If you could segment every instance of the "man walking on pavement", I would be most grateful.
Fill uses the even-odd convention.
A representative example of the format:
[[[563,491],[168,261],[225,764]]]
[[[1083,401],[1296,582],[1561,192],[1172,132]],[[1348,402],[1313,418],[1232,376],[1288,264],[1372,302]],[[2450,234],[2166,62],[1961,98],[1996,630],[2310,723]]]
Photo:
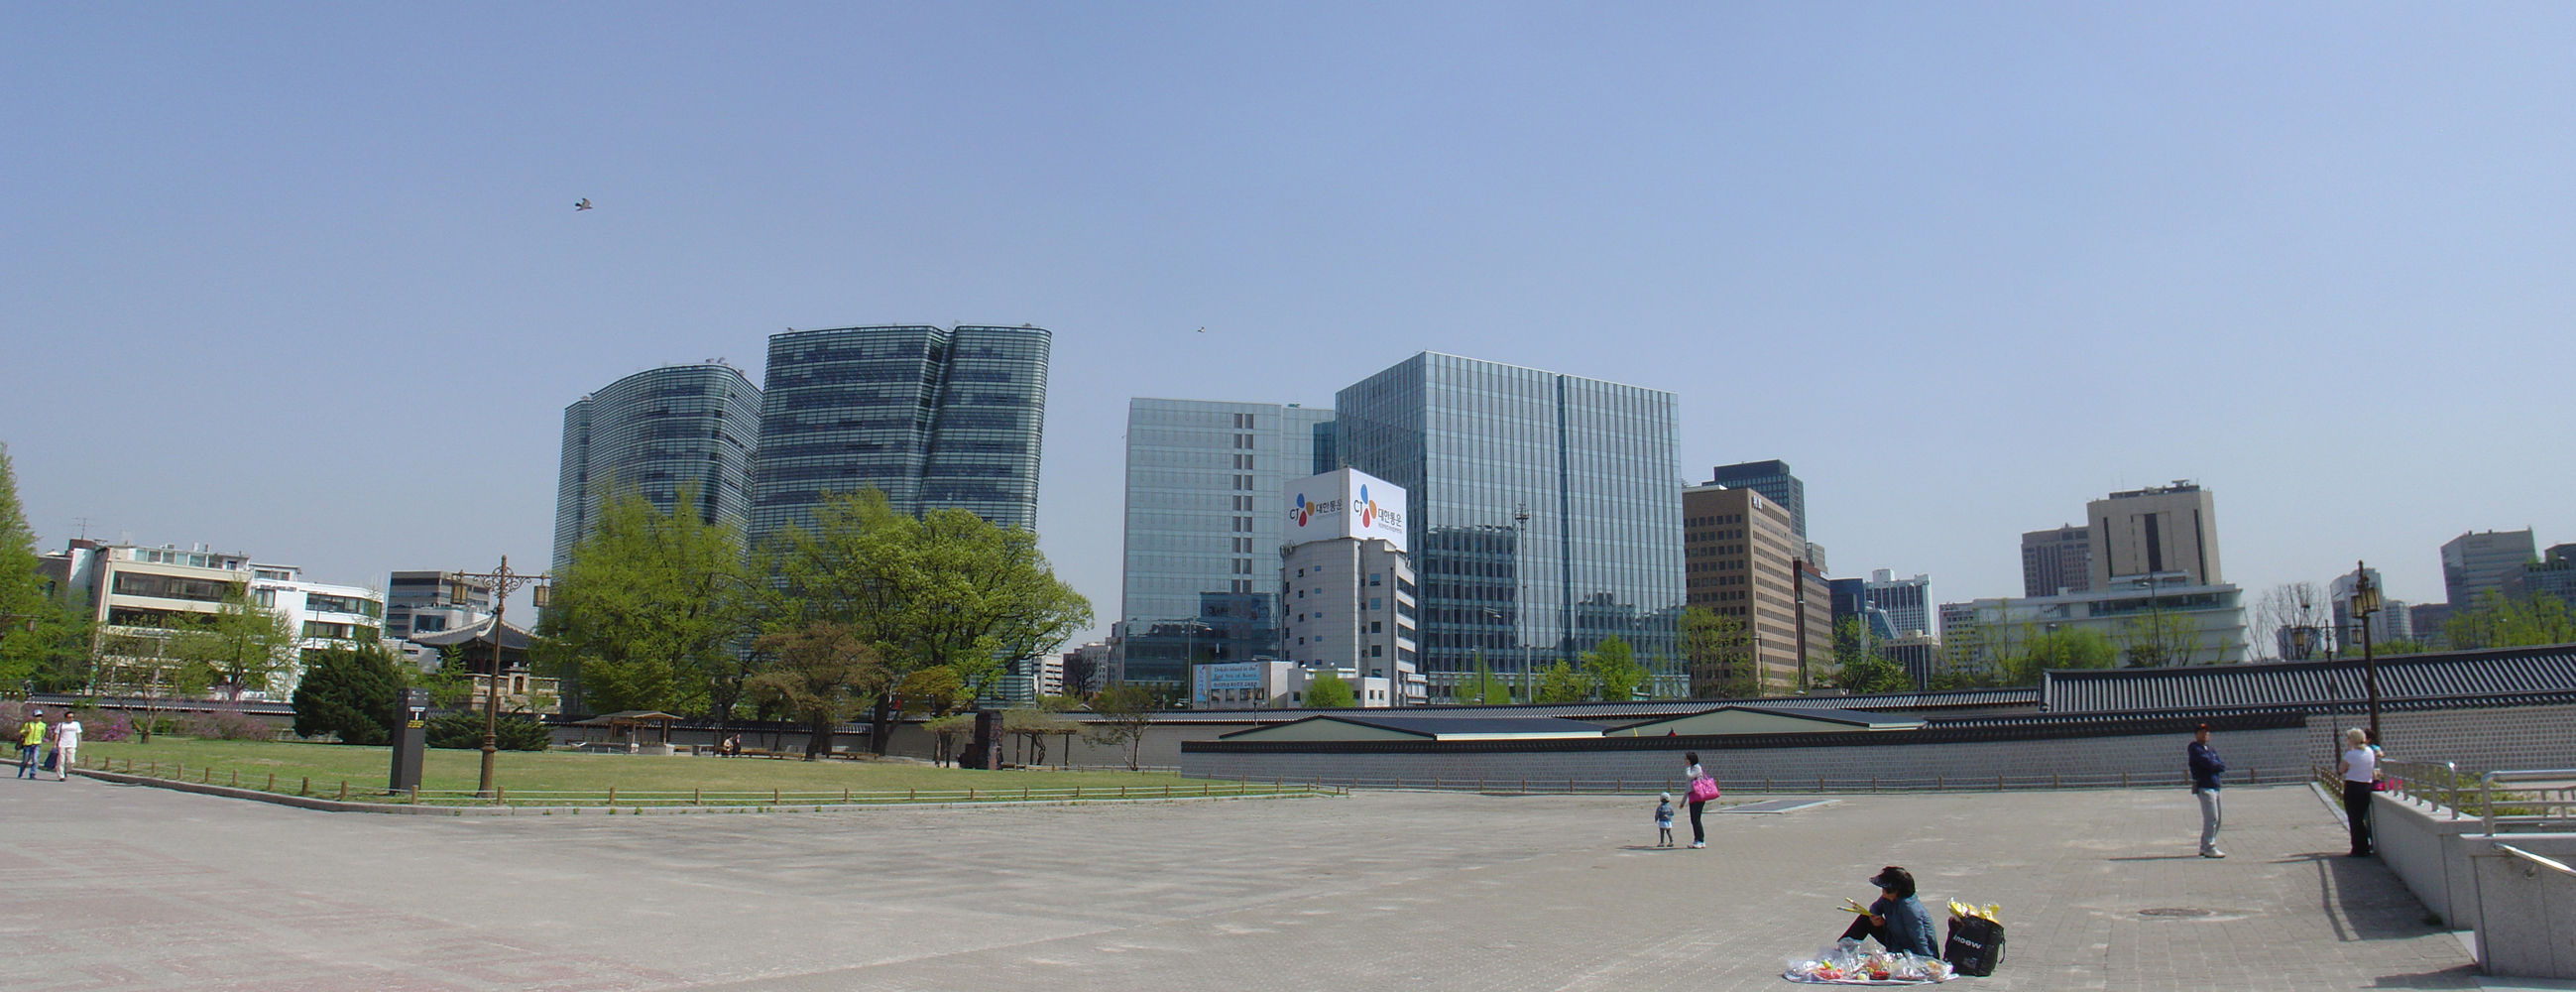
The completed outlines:
[[[2202,827],[2199,849],[2200,857],[2213,859],[2226,857],[2216,846],[2221,823],[2221,779],[2227,767],[2209,743],[2210,732],[2206,723],[2197,727],[2193,742],[2186,747],[2193,794],[2198,800],[2202,815]]]
[[[27,719],[17,730],[16,741],[19,745],[21,766],[16,776],[35,780],[43,745],[48,732],[48,724],[43,720],[43,710],[31,710]]]

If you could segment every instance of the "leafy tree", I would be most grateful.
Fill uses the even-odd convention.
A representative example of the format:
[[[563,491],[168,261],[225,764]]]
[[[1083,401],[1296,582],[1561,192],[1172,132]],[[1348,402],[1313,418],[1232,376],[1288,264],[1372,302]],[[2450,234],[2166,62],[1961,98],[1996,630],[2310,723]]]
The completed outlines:
[[[1490,706],[1507,705],[1513,702],[1512,690],[1505,681],[1490,672],[1481,651],[1475,653],[1472,672],[1453,687],[1452,696],[1460,705]]]
[[[937,718],[923,722],[923,729],[935,738],[934,764],[945,768],[954,764],[958,741],[972,736],[977,720],[976,714],[966,713]]]
[[[1061,694],[1041,694],[1036,697],[1037,710],[1047,713],[1060,713],[1078,711],[1085,706],[1087,701],[1081,696],[1069,693]]]
[[[196,613],[175,613],[157,622],[157,633],[102,633],[94,683],[101,691],[140,700],[144,716],[133,725],[140,741],[147,744],[166,720],[161,715],[175,699],[204,697],[212,681],[206,666],[187,663],[169,651],[173,643],[198,631],[206,622]]]
[[[425,722],[425,737],[427,745],[434,748],[475,750],[481,749],[486,715],[477,711],[460,711],[431,718]],[[494,723],[496,745],[500,750],[545,751],[552,743],[551,731],[532,714],[500,714]]]
[[[1102,674],[1097,660],[1080,652],[1074,652],[1062,658],[1062,677],[1065,694],[1087,698],[1094,691],[1092,687]]]
[[[1648,674],[1645,668],[1634,659],[1632,648],[1620,637],[1613,635],[1600,642],[1594,650],[1583,655],[1585,679],[1597,687],[1601,700],[1623,702],[1633,699],[1636,689],[1645,683]]]
[[[942,665],[919,670],[902,677],[895,691],[902,701],[904,712],[929,714],[935,716],[945,715],[972,701],[972,696],[965,691],[965,684],[952,668]]]
[[[386,744],[404,719],[400,704],[404,680],[391,653],[371,643],[354,648],[333,648],[315,651],[306,656],[306,670],[292,698],[295,733],[308,738],[335,733],[341,743],[373,746]]]
[[[1844,661],[1838,667],[1834,680],[1839,687],[1857,694],[1902,692],[1914,690],[1915,686],[1912,679],[1900,664],[1870,650]]]
[[[2201,631],[2199,623],[2189,615],[2169,610],[2154,609],[2127,617],[2119,625],[2116,638],[2131,667],[2157,667],[2189,665],[2195,661],[2201,649]]]
[[[1044,710],[1031,708],[1015,708],[1003,711],[1001,731],[1021,737],[1026,745],[1026,756],[1023,763],[1031,766],[1044,764],[1047,756],[1046,736],[1070,737],[1081,730],[1080,725]]]
[[[31,680],[39,691],[80,691],[88,686],[95,670],[90,655],[92,628],[84,603],[67,596],[59,600],[48,592],[48,584],[37,572],[39,557],[34,534],[26,522],[5,443],[0,443],[0,683],[14,687]]]
[[[1751,698],[1763,695],[1765,687],[1759,665],[1752,656],[1749,634],[1741,620],[1701,607],[1688,607],[1678,623],[1684,660],[1690,671],[1693,695],[1702,698]]]
[[[2008,661],[2005,673],[2010,685],[2038,685],[2045,670],[2112,668],[2119,662],[2119,650],[2103,634],[2090,628],[2065,627],[2032,635],[2020,651]]]
[[[917,519],[894,510],[880,491],[830,494],[816,510],[813,528],[788,527],[775,551],[780,594],[774,624],[824,620],[845,625],[876,647],[897,678],[940,665],[955,671],[970,695],[983,696],[1012,662],[1026,661],[1057,647],[1092,621],[1089,603],[1054,576],[1028,530],[998,527],[964,510],[935,510]],[[878,698],[874,750],[885,750],[891,694]]]
[[[838,725],[853,716],[881,694],[887,674],[874,649],[845,626],[817,622],[800,630],[764,635],[760,647],[777,658],[776,667],[753,676],[744,683],[745,695],[758,702],[767,703],[809,727],[805,759],[811,762],[828,752]]]
[[[727,719],[743,689],[746,656],[735,648],[753,629],[756,601],[738,530],[731,523],[706,521],[699,515],[693,486],[683,486],[670,511],[659,510],[639,490],[615,488],[603,494],[597,524],[571,551],[539,628],[541,661],[568,685],[576,708],[600,711],[645,710],[700,712]]]
[[[1356,695],[1348,683],[1344,682],[1338,675],[1328,671],[1319,674],[1310,682],[1304,692],[1304,705],[1308,708],[1347,708],[1356,706],[1358,702]]]
[[[2557,644],[2576,642],[2576,615],[2556,596],[2507,597],[2492,591],[2480,592],[2469,609],[2456,613],[2444,623],[2444,632],[2452,645],[2463,650]],[[2385,647],[2374,643],[2375,651]]]
[[[1091,709],[1104,719],[1093,724],[1085,739],[1098,746],[1123,747],[1127,750],[1127,768],[1133,772],[1141,765],[1141,743],[1150,726],[1153,714],[1160,708],[1158,695],[1143,686],[1120,684],[1105,689],[1092,700]]]
[[[1584,701],[1592,696],[1594,688],[1592,681],[1561,659],[1541,671],[1534,701],[1540,703],[1563,703]]]
[[[282,612],[267,609],[249,600],[239,588],[226,593],[216,613],[174,622],[187,624],[168,646],[169,654],[204,673],[207,683],[228,688],[232,694],[265,690],[274,677],[290,669],[298,655],[301,633]]]

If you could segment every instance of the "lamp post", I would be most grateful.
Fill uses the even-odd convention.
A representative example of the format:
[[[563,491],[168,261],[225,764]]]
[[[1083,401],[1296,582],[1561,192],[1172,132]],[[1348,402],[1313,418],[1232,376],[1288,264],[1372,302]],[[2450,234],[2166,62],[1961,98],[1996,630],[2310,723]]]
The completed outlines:
[[[2369,617],[2381,609],[2383,604],[2381,592],[2372,581],[2364,562],[2357,561],[2355,588],[2347,609],[2360,629],[2364,652],[2366,692],[2369,710],[2369,731],[2373,744],[2383,744],[2380,739],[2380,701],[2375,662],[2369,627]]]
[[[494,573],[458,573],[461,579],[489,581],[493,588],[492,638],[494,646],[491,670],[487,680],[485,726],[481,744],[481,759],[477,798],[495,797],[495,772],[497,747],[497,718],[499,707],[505,625],[503,621],[508,597],[519,587],[533,584],[532,603],[541,609],[548,605],[552,577],[546,574],[528,575],[511,571],[505,554]]]
[[[1529,583],[1525,563],[1526,526],[1531,516],[1526,502],[1516,502],[1513,515],[1515,536],[1513,548],[1515,575],[1518,581],[1519,591],[1514,607],[1513,635],[1518,647],[1522,699],[1534,702],[1530,695],[1530,638],[1526,629]]]

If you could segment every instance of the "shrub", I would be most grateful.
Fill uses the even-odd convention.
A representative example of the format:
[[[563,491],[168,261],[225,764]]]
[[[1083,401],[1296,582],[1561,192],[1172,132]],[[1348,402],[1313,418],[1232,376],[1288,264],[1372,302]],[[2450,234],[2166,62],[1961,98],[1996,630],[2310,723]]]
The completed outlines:
[[[267,741],[275,738],[275,727],[234,707],[220,707],[207,711],[189,713],[182,718],[180,733],[201,739],[216,740]]]
[[[82,738],[87,741],[121,742],[130,738],[134,731],[134,721],[123,712],[85,711],[74,711],[83,728]]]
[[[439,716],[426,720],[425,735],[429,747],[455,749],[481,749],[484,729],[484,714],[472,711],[462,711]],[[543,751],[553,742],[550,730],[534,718],[521,714],[504,714],[498,719],[495,730],[496,745],[502,750]]]

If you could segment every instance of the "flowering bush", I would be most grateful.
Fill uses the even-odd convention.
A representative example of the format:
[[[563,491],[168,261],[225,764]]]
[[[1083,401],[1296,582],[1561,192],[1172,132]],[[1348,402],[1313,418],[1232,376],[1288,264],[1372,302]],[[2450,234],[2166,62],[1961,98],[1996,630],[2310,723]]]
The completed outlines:
[[[183,718],[180,732],[184,735],[214,740],[268,741],[275,737],[275,727],[234,707],[219,707],[211,710],[189,713]]]
[[[133,722],[124,712],[76,711],[75,715],[83,727],[82,739],[90,741],[122,742],[128,739],[134,731]]]

